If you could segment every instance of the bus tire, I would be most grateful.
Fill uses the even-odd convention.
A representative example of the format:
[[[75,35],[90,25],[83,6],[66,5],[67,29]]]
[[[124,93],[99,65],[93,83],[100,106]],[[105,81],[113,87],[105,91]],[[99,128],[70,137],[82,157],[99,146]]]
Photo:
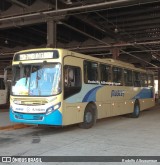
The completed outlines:
[[[92,127],[96,122],[97,116],[97,109],[95,104],[94,103],[90,103],[86,106],[83,119],[83,122],[79,124],[79,127],[84,129],[88,129]]]
[[[134,104],[134,109],[132,115],[133,118],[138,118],[140,114],[140,105],[138,100],[136,100]]]

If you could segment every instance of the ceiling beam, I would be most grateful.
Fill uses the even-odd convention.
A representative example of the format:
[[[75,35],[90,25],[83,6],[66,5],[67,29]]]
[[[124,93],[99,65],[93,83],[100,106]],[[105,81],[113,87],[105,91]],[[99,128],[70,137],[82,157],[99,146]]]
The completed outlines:
[[[108,49],[119,47],[120,48],[133,46],[138,45],[151,45],[160,44],[160,40],[156,41],[146,42],[132,43],[119,43],[111,45],[99,45],[95,46],[97,45],[92,46],[80,47],[75,48],[69,47],[66,48],[73,50],[81,50],[94,49],[92,50],[99,49],[103,49],[103,47],[106,51],[107,49],[110,50]]]
[[[11,21],[13,22],[17,20],[21,21],[21,19],[29,18],[30,19],[35,16],[38,16],[42,18],[42,15],[47,15],[52,16],[59,15],[63,15],[67,12],[70,15],[78,14],[82,12],[85,13],[92,12],[96,10],[103,10],[108,8],[109,9],[116,7],[122,7],[126,5],[138,5],[143,4],[156,2],[160,2],[160,0],[141,0],[140,4],[139,1],[140,0],[116,0],[114,1],[110,1],[87,5],[75,7],[66,8],[54,10],[38,12],[31,13],[29,14],[23,14],[15,16],[10,17],[0,18],[0,24],[3,23],[7,21]],[[29,25],[29,22],[28,23]]]
[[[66,48],[71,50],[76,51],[84,52],[89,50],[94,51],[109,51],[111,49],[116,47],[121,48],[131,47],[135,45],[157,45],[157,47],[160,43],[160,40],[156,41],[145,42],[133,43],[119,43],[111,45],[107,44],[109,45],[98,45],[98,43],[95,45],[91,46],[75,47],[74,45],[74,49],[71,44],[67,44],[67,47],[66,45],[62,48]],[[136,52],[157,52],[160,51],[160,50],[152,50],[147,49],[143,50],[140,50]],[[5,53],[3,54],[8,54],[6,53],[11,51],[11,50],[7,49],[9,50],[5,49],[7,50],[4,49],[4,51],[2,48],[1,52]],[[17,51],[17,48],[13,49],[12,48],[13,52],[12,50],[13,54],[15,52],[20,50],[18,49]],[[130,51],[131,54],[133,52],[134,54],[135,51]],[[84,33],[83,33],[84,35],[86,34]],[[20,49],[22,49],[21,47]]]
[[[76,28],[63,22],[61,22],[62,24],[71,29],[79,33],[83,34],[83,35],[88,37],[94,40],[99,42],[100,43],[107,45],[110,45],[108,44],[102,40],[95,37],[89,34],[87,34],[87,33]]]
[[[108,14],[105,14],[103,11],[99,13],[103,14],[106,18],[110,19],[114,19],[125,18],[127,15],[129,18],[133,16],[138,16],[143,15],[147,13],[148,14],[152,14],[154,12],[159,12],[159,8],[160,4],[158,2],[158,4],[153,2],[153,4],[149,4],[149,6],[144,5],[140,5],[136,7],[138,8],[135,7],[130,10],[125,10],[122,8],[123,9],[119,9],[121,10],[117,12],[117,10],[110,10],[109,9]],[[145,11],[144,9],[145,7]]]
[[[87,24],[101,32],[103,34],[107,35],[109,37],[116,39],[117,36],[115,36],[115,33],[108,28],[107,27],[103,27],[100,25],[99,24],[99,23],[90,18],[86,18],[84,19],[83,15],[76,15],[74,16],[75,18],[80,20],[86,24]]]
[[[90,35],[72,26],[65,23],[63,23],[65,26],[82,34],[88,37],[97,41],[102,44],[104,44],[104,46],[108,46],[112,47],[114,45],[109,44],[104,41]],[[144,62],[147,64],[149,64],[155,67],[157,67],[157,66],[145,60],[130,53],[120,48],[119,50],[120,52],[130,56]]]
[[[129,22],[123,23],[124,22],[117,24],[118,27],[123,28],[127,28],[135,26],[137,27],[141,26],[139,27],[145,26],[145,27],[149,25],[152,25],[160,23],[160,14],[158,17],[154,17],[149,20],[142,20],[144,19],[132,22]]]
[[[29,17],[16,19],[15,21],[11,21],[13,20],[3,22],[1,23],[0,21],[0,29],[11,28],[17,28],[27,25],[33,25],[35,24],[47,22],[47,20],[52,18],[53,20],[58,21],[62,19],[64,19],[65,16],[59,16],[51,17],[47,16],[49,17],[42,15],[38,15],[40,16],[34,16],[30,18]]]

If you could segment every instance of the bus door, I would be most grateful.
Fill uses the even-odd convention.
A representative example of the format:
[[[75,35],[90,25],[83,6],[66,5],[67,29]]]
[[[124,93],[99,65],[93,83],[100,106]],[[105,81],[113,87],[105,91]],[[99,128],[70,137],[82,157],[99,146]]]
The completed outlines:
[[[81,105],[82,100],[79,93],[81,89],[81,65],[83,65],[83,62],[79,60],[79,62],[76,61],[78,61],[77,58],[73,57],[66,57],[64,61],[64,78],[63,82],[64,90],[64,97],[65,107],[63,113],[63,119],[64,125],[72,124],[81,122],[81,121],[83,117],[82,109],[76,108]],[[74,65],[75,64],[77,65]]]

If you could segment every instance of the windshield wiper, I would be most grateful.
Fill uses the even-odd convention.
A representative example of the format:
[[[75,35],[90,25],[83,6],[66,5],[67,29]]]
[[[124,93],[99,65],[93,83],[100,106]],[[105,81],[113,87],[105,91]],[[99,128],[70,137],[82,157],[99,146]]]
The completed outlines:
[[[38,80],[40,80],[40,77],[38,75],[38,69],[36,72],[36,88],[38,88]]]
[[[27,85],[29,74],[30,76],[31,69],[28,68],[30,67],[26,67],[26,72],[25,79],[26,77],[25,86]]]
[[[36,88],[38,88],[38,80],[40,80],[43,73],[42,74],[42,70],[45,66],[47,62],[45,61],[43,61],[42,65],[39,66],[39,68],[37,68],[36,81]],[[39,72],[41,71],[41,74],[39,76]]]

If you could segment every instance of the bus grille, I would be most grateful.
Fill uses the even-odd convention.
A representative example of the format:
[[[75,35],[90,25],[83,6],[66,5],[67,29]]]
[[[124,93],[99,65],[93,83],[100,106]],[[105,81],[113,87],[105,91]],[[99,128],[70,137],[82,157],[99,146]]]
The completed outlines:
[[[28,105],[35,106],[44,105],[48,103],[47,101],[43,100],[37,100],[33,101],[35,100],[30,101],[26,100],[22,100],[17,104],[22,105]],[[15,100],[18,101],[20,100]]]

